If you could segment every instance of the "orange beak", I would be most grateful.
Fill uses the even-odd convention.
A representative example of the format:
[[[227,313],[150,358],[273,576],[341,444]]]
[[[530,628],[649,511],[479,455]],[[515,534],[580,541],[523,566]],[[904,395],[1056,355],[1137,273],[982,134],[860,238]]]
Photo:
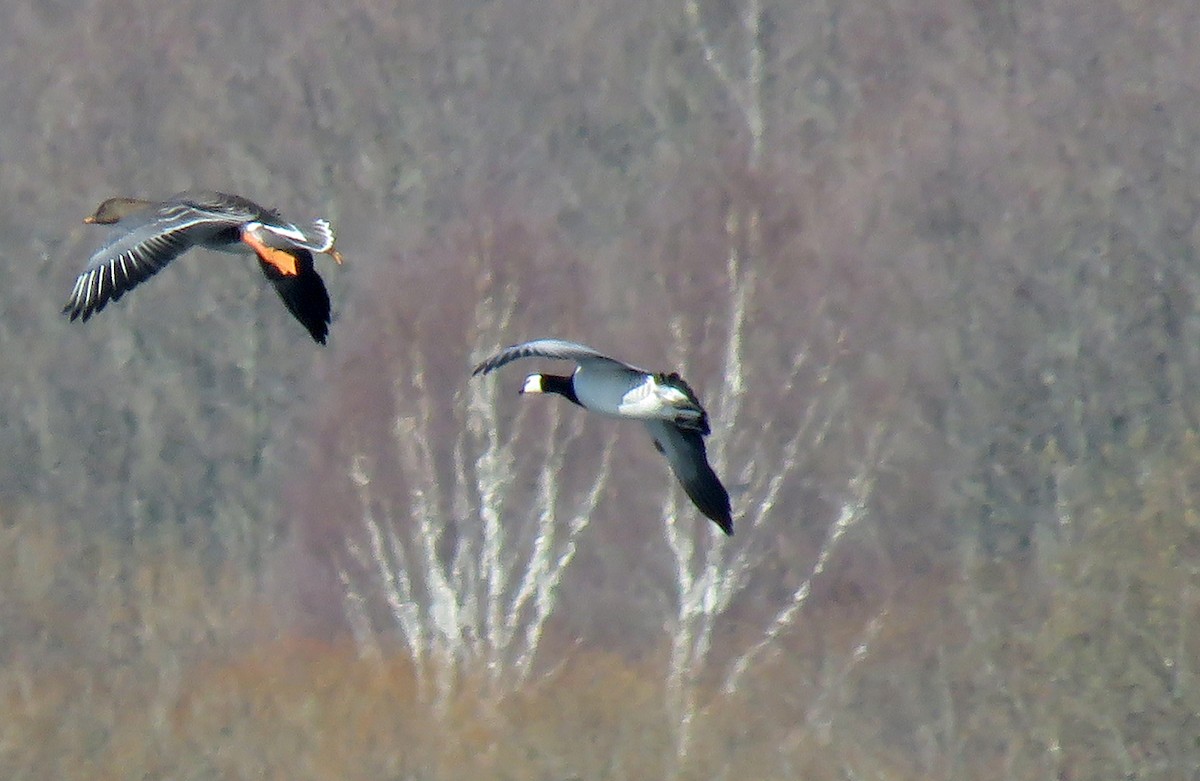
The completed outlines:
[[[86,224],[95,224],[96,221],[94,216],[89,216],[85,218],[84,218],[83,222]]]

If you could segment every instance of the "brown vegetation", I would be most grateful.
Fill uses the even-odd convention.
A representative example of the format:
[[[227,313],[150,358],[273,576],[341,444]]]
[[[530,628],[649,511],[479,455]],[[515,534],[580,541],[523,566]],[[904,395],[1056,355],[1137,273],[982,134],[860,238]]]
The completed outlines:
[[[1199,764],[1197,444],[1196,169],[1198,7],[1183,0],[1016,3],[624,0],[549,5],[518,0],[343,4],[182,2],[137,10],[122,1],[28,2],[0,10],[0,161],[0,255],[10,264],[0,305],[0,449],[0,774],[7,778],[1030,778],[1188,778]],[[291,212],[330,215],[349,263],[329,276],[337,313],[326,352],[300,342],[268,293],[238,260],[196,253],[80,329],[55,313],[94,236],[77,223],[103,195],[160,195],[195,184],[236,190]],[[522,367],[470,381],[472,361],[499,345],[545,334],[580,339],[651,368],[682,370],[711,411],[713,460],[734,493],[738,534],[722,542],[692,509],[641,432],[546,399],[516,399]]]

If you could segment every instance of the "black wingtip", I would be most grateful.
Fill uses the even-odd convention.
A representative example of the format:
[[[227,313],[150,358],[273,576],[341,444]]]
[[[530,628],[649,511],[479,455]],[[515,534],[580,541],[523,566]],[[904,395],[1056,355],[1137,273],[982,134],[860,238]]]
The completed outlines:
[[[100,311],[102,306],[89,307],[85,304],[73,300],[67,303],[62,310],[62,314],[67,316],[70,322],[80,321],[85,322],[96,312]]]
[[[728,492],[708,463],[703,450],[699,450],[703,460],[696,464],[697,473],[693,476],[680,481],[686,493],[696,507],[703,515],[711,520],[727,535],[733,536],[733,524],[731,504]],[[689,433],[698,449],[702,447],[702,441],[699,434]]]
[[[484,360],[473,368],[471,376],[473,377],[481,375],[486,375],[503,364],[504,362],[497,360],[501,354],[496,354]]]
[[[728,536],[733,536],[733,523],[730,500],[726,491],[715,475],[711,474],[711,480],[706,480],[703,486],[693,484],[685,487],[687,493],[701,513],[712,521]]]
[[[699,473],[696,478],[683,483],[685,491],[701,513],[711,520],[728,536],[733,535],[733,522],[730,497],[726,489],[707,461],[706,454],[703,463],[698,466]],[[700,440],[699,436],[693,434],[694,439]]]
[[[320,309],[301,309],[298,306],[297,310],[292,310],[293,314],[309,333],[314,342],[323,346],[326,344],[330,322],[328,309],[323,317]]]

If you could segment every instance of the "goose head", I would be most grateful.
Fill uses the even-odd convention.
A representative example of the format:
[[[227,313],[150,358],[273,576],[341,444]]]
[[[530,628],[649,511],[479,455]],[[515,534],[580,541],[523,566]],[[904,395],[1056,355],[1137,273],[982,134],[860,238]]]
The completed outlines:
[[[85,224],[111,225],[136,212],[143,210],[152,205],[151,202],[142,199],[123,197],[113,197],[102,202],[93,214],[84,219]]]
[[[574,388],[572,376],[564,376],[536,373],[528,375],[520,392],[522,394],[557,394],[562,396],[577,405],[584,406],[577,396]]]
[[[546,392],[544,386],[544,379],[543,375],[539,373],[527,375],[523,386],[520,391],[521,394],[541,394]]]

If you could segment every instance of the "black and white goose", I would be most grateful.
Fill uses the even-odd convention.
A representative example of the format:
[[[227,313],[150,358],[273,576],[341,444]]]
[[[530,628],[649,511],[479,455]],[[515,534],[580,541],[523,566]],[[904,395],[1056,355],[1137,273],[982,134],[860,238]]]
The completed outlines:
[[[733,532],[730,498],[708,461],[704,439],[710,432],[707,414],[690,386],[676,373],[653,373],[621,362],[584,345],[559,339],[540,339],[508,347],[486,359],[474,369],[473,376],[488,373],[518,359],[541,358],[576,361],[578,368],[569,376],[535,373],[527,376],[520,393],[555,393],[584,408],[609,416],[642,420],[652,436],[656,449],[667,458],[676,476],[697,508],[730,536]]]

